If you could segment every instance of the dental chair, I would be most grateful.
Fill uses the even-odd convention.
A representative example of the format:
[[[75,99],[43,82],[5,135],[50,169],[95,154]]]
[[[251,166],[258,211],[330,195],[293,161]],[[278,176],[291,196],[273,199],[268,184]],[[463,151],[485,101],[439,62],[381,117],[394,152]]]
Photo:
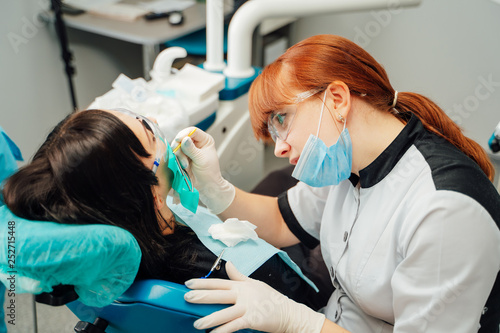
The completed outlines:
[[[0,188],[1,190],[3,181],[15,171],[17,170],[17,161],[23,161],[22,155],[20,150],[10,137],[6,134],[2,127],[0,127]],[[7,329],[5,321],[4,301],[5,297],[5,286],[0,282],[0,333],[6,333]],[[3,199],[0,192],[0,207],[4,204]]]
[[[9,289],[15,289],[16,293],[33,293],[37,302],[55,306],[66,305],[81,321],[76,323],[75,331],[92,333],[185,332],[201,332],[192,327],[195,320],[225,307],[221,305],[201,305],[187,303],[182,296],[189,290],[182,285],[166,281],[156,280],[134,281],[140,263],[141,253],[136,240],[130,233],[118,227],[106,225],[67,225],[51,222],[26,220],[16,216],[4,205],[0,210],[0,279]],[[16,255],[13,261],[12,252],[8,251],[9,245],[14,246]],[[9,241],[9,236],[14,236],[15,240]],[[240,332],[252,332],[247,330]]]

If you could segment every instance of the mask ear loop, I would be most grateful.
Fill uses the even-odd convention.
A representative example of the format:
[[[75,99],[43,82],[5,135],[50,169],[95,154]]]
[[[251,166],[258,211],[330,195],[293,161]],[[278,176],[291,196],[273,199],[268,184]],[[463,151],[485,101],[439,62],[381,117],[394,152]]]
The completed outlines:
[[[317,131],[316,137],[319,137],[319,133],[322,121],[323,111],[324,111],[325,103],[326,98],[327,90],[325,90],[325,93],[323,98],[321,111],[320,116],[320,118]]]
[[[339,136],[339,140],[342,140],[343,143],[344,141],[343,142],[344,139],[342,135],[346,129],[346,122],[347,122],[345,118],[340,114],[339,113],[339,117],[343,123],[343,129]]]
[[[343,122],[343,128],[339,136],[339,140],[338,138],[337,142],[341,139],[343,143],[343,138],[342,133],[345,131],[346,127],[346,120],[339,112],[338,116],[338,120]],[[325,104],[325,102],[324,104],[326,96],[326,92],[325,90],[325,94],[323,102],[322,112],[323,112],[323,108]],[[319,127],[318,129],[318,135],[319,133]],[[321,117],[320,118],[321,120]]]

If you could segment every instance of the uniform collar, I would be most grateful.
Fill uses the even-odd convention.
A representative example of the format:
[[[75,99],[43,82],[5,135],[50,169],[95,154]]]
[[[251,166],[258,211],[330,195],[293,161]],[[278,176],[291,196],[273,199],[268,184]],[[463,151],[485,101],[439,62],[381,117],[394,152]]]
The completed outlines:
[[[414,115],[412,114],[410,119],[403,129],[392,143],[369,165],[360,171],[360,184],[362,188],[369,188],[375,185],[387,176],[405,153],[422,134],[425,130],[423,125],[419,119]]]

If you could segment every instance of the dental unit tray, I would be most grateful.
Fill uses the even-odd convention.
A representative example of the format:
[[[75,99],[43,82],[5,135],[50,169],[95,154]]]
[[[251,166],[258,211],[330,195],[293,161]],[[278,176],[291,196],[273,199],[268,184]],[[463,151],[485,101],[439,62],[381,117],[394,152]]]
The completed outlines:
[[[219,106],[219,92],[224,89],[226,80],[224,75],[207,71],[199,67],[187,63],[179,70],[172,68],[172,64],[175,59],[185,57],[187,54],[185,50],[179,47],[173,47],[164,50],[157,57],[150,74],[152,78],[149,82],[142,78],[131,79],[121,73],[113,83],[111,90],[94,100],[88,109],[102,109],[125,108],[146,116],[155,118],[167,139],[171,141],[179,131],[186,127],[194,125],[206,131],[215,120],[215,114]]]

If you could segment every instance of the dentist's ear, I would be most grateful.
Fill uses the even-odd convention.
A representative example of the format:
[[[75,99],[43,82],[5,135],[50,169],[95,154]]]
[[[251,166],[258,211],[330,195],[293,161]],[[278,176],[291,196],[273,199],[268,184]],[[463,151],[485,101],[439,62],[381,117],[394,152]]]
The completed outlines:
[[[351,102],[350,89],[344,82],[340,81],[335,81],[328,85],[327,92],[327,100],[330,100],[330,103],[326,105],[329,106],[329,109],[335,119],[340,122],[344,122],[346,118],[347,118],[351,108]]]

